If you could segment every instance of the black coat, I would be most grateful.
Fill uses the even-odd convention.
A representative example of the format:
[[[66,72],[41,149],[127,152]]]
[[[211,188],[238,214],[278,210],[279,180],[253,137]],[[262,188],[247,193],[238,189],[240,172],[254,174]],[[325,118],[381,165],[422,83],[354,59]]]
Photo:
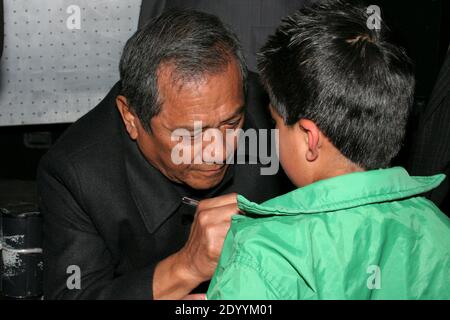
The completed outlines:
[[[155,265],[161,260],[180,249],[188,238],[194,210],[180,202],[183,195],[198,196],[190,194],[189,190],[175,185],[148,163],[137,148],[136,143],[129,138],[115,105],[115,98],[120,88],[118,83],[98,106],[71,126],[42,160],[38,172],[38,183],[41,209],[44,220],[44,294],[47,299],[63,298],[110,299],[152,299],[152,277]],[[260,165],[231,165],[221,185],[199,197],[207,197],[236,192],[258,202],[271,198],[287,190],[286,180],[277,176],[260,176]],[[269,124],[263,103],[267,102],[261,88],[250,80],[245,128],[266,128]],[[81,288],[68,290],[66,281],[73,274],[68,267],[73,265],[78,266],[81,272]]]
[[[411,152],[408,167],[410,173],[414,175],[431,175],[439,173],[444,173],[448,176],[439,187],[426,194],[427,197],[440,207],[441,210],[450,216],[450,109],[450,48],[449,46],[446,58],[442,67],[425,112],[421,116],[420,122],[411,144]]]

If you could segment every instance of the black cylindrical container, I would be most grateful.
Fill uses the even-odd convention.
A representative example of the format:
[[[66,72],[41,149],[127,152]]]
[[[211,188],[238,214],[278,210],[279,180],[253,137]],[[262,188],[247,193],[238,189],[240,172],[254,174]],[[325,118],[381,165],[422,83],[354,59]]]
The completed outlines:
[[[3,296],[14,298],[36,298],[42,296],[42,273],[43,269],[42,252],[42,219],[40,214],[35,205],[21,204],[0,208],[1,222],[1,230],[0,237],[2,250],[1,255],[2,259],[1,285],[0,289]]]

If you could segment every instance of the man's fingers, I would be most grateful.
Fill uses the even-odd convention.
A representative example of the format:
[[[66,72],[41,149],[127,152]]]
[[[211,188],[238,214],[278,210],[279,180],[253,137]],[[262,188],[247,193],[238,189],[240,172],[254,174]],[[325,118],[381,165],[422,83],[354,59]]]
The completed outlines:
[[[228,194],[200,201],[198,208],[198,210],[203,210],[211,208],[219,207],[224,206],[230,204],[236,204],[237,202],[237,194],[235,193],[232,193]]]
[[[238,208],[236,203],[230,204],[219,207],[210,208],[205,210],[198,211],[196,218],[200,224],[202,226],[215,225],[220,224],[225,222],[228,223],[231,221],[231,217],[237,214],[240,214],[240,210]]]
[[[237,214],[243,214],[239,209],[236,202],[232,204],[230,204],[217,208],[212,208],[211,211],[215,211],[214,210],[218,211],[223,218],[222,222],[223,221],[231,221],[231,217]]]

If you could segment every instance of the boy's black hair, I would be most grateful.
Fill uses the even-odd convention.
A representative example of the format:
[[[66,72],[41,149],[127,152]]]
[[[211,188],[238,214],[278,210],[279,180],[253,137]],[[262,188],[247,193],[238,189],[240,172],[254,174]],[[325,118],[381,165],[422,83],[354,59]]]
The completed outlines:
[[[387,167],[392,159],[399,151],[404,136],[409,110],[413,100],[414,78],[411,65],[404,51],[386,40],[387,27],[381,21],[381,29],[369,29],[368,21],[369,17],[365,7],[352,5],[342,1],[330,1],[305,8],[284,19],[275,34],[271,36],[259,55],[258,67],[261,73],[263,83],[269,93],[272,105],[287,125],[293,125],[301,119],[308,119],[314,122],[345,157],[366,170]]]

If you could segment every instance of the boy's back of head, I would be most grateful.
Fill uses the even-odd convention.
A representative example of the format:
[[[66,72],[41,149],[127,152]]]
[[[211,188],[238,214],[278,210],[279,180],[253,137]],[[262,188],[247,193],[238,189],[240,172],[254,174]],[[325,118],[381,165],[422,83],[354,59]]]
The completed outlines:
[[[350,162],[363,170],[368,170],[388,167],[392,159],[399,151],[405,131],[409,109],[413,101],[414,79],[412,69],[407,57],[402,50],[387,41],[388,30],[382,21],[379,29],[370,28],[366,7],[359,7],[340,1],[331,1],[305,8],[284,19],[274,35],[270,37],[260,54],[259,65],[263,83],[270,95],[272,109],[283,121],[283,125],[290,127],[295,125],[302,119],[307,119],[315,124],[320,131],[339,152]],[[285,143],[280,133],[281,144]]]

